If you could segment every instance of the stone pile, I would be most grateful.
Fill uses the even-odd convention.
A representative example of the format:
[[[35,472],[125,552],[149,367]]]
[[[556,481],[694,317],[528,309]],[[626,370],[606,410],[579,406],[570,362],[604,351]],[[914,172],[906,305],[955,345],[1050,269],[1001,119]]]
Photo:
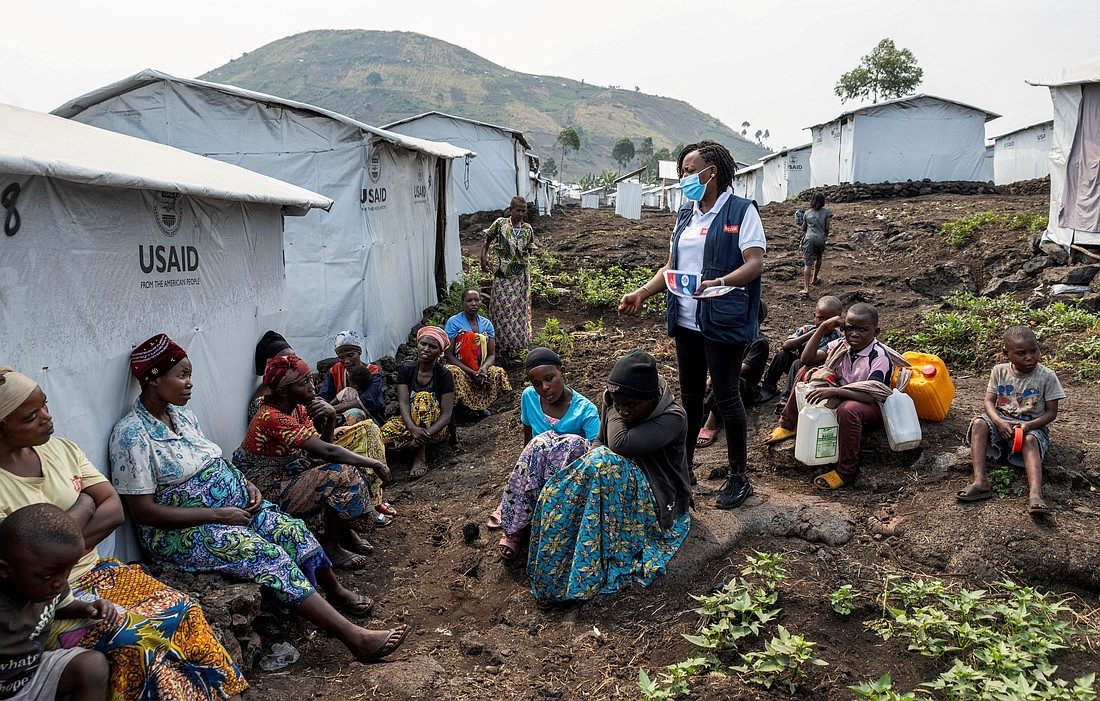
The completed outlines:
[[[797,196],[796,200],[809,202],[814,194],[823,193],[827,202],[849,202],[870,199],[901,198],[937,194],[957,194],[964,195],[999,194],[998,188],[990,182],[958,181],[943,181],[935,182],[928,179],[918,181],[907,181],[903,183],[885,183],[872,184],[858,183],[833,185],[807,189]]]

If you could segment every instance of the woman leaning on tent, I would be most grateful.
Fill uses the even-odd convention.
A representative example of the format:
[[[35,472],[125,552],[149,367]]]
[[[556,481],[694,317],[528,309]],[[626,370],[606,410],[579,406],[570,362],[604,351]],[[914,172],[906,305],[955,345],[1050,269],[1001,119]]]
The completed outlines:
[[[247,683],[206,622],[200,607],[187,596],[146,575],[139,566],[100,557],[96,547],[123,522],[123,506],[113,487],[75,444],[53,435],[53,421],[46,405],[46,394],[33,380],[7,367],[0,367],[0,516],[30,504],[49,503],[67,511],[81,529],[88,550],[70,572],[70,587],[75,598],[104,598],[124,610],[115,624],[82,620],[55,621],[47,645],[62,648],[84,647],[105,653],[110,664],[110,698],[131,701],[150,699],[238,699]]]
[[[482,269],[493,273],[490,312],[496,331],[496,345],[503,354],[510,355],[527,348],[531,341],[530,262],[535,246],[533,227],[524,221],[528,205],[522,196],[515,196],[511,200],[507,216],[496,219],[484,233],[485,239],[481,256]]]
[[[757,337],[761,282],[766,240],[755,202],[734,195],[731,188],[735,162],[725,147],[709,140],[685,146],[677,161],[680,184],[687,202],[680,208],[671,241],[669,261],[645,285],[623,297],[619,309],[626,314],[636,314],[646,299],[666,288],[665,271],[678,270],[701,274],[700,291],[717,286],[733,287],[726,294],[704,300],[667,294],[666,302],[667,332],[675,341],[682,402],[688,418],[687,464],[692,465],[697,438],[704,419],[704,398],[708,373],[727,436],[728,478],[715,503],[720,508],[736,508],[753,492],[747,478],[747,419],[739,387],[741,367],[745,349]]]

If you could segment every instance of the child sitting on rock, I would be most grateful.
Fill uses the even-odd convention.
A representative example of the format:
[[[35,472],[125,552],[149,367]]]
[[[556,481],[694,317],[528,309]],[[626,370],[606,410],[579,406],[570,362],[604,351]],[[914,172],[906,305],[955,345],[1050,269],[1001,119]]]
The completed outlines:
[[[859,303],[851,307],[844,318],[836,316],[820,324],[807,342],[801,358],[803,365],[812,369],[807,373],[823,385],[814,388],[806,395],[809,403],[824,403],[835,410],[839,426],[839,459],[836,469],[817,476],[813,483],[821,489],[834,490],[853,483],[859,476],[859,452],[864,427],[883,426],[882,404],[891,393],[890,385],[893,366],[908,367],[909,363],[897,353],[877,340],[879,330],[877,309],[869,304]],[[777,427],[766,442],[768,446],[796,436],[798,414],[796,395],[792,393],[785,404]],[[819,347],[822,339],[836,329],[843,330],[844,337],[830,343],[823,349]]]
[[[973,470],[973,482],[955,495],[959,502],[972,502],[988,499],[993,495],[987,472],[987,460],[1006,461],[1012,466],[1024,466],[1029,484],[1029,512],[1035,515],[1047,513],[1049,509],[1042,496],[1042,463],[1049,446],[1049,424],[1057,418],[1059,402],[1066,395],[1055,373],[1039,362],[1041,355],[1037,340],[1032,330],[1022,325],[1008,328],[1004,336],[1004,352],[1009,362],[995,365],[991,372],[984,399],[985,413],[975,418],[970,425],[967,438],[970,445]]]
[[[838,297],[827,295],[818,300],[813,314],[814,323],[802,325],[789,335],[773,358],[761,382],[759,397],[761,403],[769,401],[778,394],[778,382],[781,376],[787,374],[787,382],[780,400],[785,402],[792,391],[798,372],[802,366],[800,358],[808,342],[818,325],[832,318],[840,316],[842,311],[842,304]],[[840,331],[835,329],[821,338],[820,348],[824,349],[829,343],[841,337]]]

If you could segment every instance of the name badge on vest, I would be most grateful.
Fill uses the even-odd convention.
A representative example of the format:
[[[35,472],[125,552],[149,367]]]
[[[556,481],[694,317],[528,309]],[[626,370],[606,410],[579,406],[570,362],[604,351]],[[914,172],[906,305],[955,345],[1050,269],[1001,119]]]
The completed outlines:
[[[724,225],[723,230],[726,233],[736,234],[739,233],[739,225]]]

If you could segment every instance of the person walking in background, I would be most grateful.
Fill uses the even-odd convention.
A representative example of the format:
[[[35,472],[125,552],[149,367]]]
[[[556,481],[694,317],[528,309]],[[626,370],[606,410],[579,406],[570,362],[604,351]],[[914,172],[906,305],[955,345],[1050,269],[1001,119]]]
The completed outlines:
[[[829,227],[832,212],[825,208],[825,198],[823,194],[818,193],[813,195],[810,208],[804,212],[801,228],[803,234],[800,245],[804,255],[804,286],[799,293],[808,296],[811,285],[821,285],[820,275],[826,240],[830,232]]]
[[[531,341],[530,261],[535,245],[533,227],[524,221],[528,205],[522,196],[516,196],[511,199],[508,216],[498,218],[484,231],[485,237],[481,255],[482,269],[493,273],[490,304],[490,315],[495,326],[497,347],[505,356],[514,356],[516,352],[527,348]]]

